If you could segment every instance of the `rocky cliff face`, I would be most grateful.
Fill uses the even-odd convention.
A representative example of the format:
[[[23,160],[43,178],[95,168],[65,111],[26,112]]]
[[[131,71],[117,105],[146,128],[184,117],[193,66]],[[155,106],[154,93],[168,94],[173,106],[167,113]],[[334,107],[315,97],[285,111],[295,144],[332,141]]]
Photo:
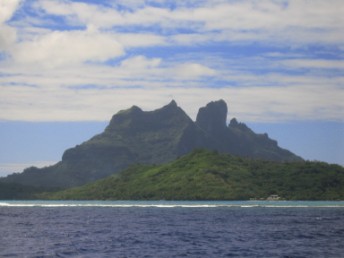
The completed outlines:
[[[220,101],[211,102],[204,107],[200,108],[199,111],[197,115],[196,122],[197,126],[198,126],[205,131],[210,134],[216,136],[216,134],[222,134],[226,128],[227,113],[228,109],[227,108],[227,104],[222,100],[218,100]]]
[[[138,107],[134,106],[129,109],[121,111],[114,115],[104,132],[73,148],[66,150],[62,157],[62,161],[53,166],[43,169],[31,168],[20,174],[11,175],[1,180],[5,181],[38,186],[61,187],[67,187],[85,184],[117,172],[132,164],[139,163],[143,164],[162,163],[172,160],[197,148],[204,148],[254,158],[281,161],[301,161],[301,158],[288,151],[278,147],[277,142],[268,138],[266,134],[256,134],[244,124],[239,123],[236,119],[232,119],[229,125],[226,124],[227,116],[227,105],[222,99],[208,104],[200,109],[195,123],[191,120],[183,110],[174,101],[159,109],[148,112],[143,111]]]

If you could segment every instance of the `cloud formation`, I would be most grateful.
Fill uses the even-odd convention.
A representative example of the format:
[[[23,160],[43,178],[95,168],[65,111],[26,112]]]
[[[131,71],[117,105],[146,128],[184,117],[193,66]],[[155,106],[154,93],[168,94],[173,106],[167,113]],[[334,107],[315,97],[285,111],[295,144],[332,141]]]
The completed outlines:
[[[0,16],[0,52],[8,50],[11,45],[15,44],[16,38],[16,30],[10,26],[6,25],[6,21],[8,21],[19,6],[20,2],[19,0],[15,0],[11,1],[0,1],[0,11],[1,9]]]
[[[57,66],[68,66],[83,63],[90,61],[100,62],[121,56],[124,52],[122,47],[113,36],[102,33],[83,31],[73,31],[63,32],[55,31],[39,37],[32,41],[19,43],[13,49],[11,54],[14,61],[19,64],[24,63],[40,66],[41,65],[53,68]]]
[[[211,100],[222,98],[230,104],[230,115],[245,121],[326,120],[343,121],[344,32],[343,5],[340,0],[289,0],[277,1],[269,0],[257,1],[251,0],[239,1],[227,0],[205,1],[96,1],[69,1],[65,0],[13,1],[0,0],[1,13],[0,18],[0,120],[44,121],[107,120],[117,111],[135,104],[149,110],[167,103],[173,98],[194,118],[198,108]]]

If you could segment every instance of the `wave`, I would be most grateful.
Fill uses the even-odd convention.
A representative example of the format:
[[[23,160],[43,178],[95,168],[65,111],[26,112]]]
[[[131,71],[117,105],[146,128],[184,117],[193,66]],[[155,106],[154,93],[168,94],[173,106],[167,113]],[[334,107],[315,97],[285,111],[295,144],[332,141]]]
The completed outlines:
[[[186,201],[0,201],[0,207],[77,207],[98,207],[121,208],[130,208],[134,207],[141,208],[222,208],[274,208],[344,208],[344,201],[267,201],[208,201],[194,201],[190,202]]]

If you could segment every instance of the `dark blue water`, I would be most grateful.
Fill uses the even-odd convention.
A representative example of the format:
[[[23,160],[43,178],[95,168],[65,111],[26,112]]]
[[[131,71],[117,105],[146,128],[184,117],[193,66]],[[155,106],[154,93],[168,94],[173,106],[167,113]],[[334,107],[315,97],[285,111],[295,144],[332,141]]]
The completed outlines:
[[[0,257],[344,257],[344,210],[343,206],[317,207],[290,206],[283,207],[268,205],[263,206],[249,205],[183,205],[121,205],[67,205],[63,206],[57,205],[0,205]]]

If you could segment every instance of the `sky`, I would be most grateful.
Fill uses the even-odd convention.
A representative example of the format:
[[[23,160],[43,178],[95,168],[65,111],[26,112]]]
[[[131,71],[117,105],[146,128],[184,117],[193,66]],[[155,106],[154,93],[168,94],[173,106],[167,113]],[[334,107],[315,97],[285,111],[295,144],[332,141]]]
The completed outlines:
[[[199,108],[211,101],[222,99],[226,101],[229,109],[228,120],[235,117],[258,133],[266,132],[272,138],[278,141],[280,146],[288,149],[308,160],[317,160],[344,165],[344,2],[340,0],[189,0],[182,1],[162,0],[109,0],[105,1],[87,0],[70,1],[66,0],[0,0],[0,176],[19,171],[28,166],[46,166],[60,161],[64,150],[72,147],[103,131],[111,117],[120,110],[136,105],[147,111],[159,108],[174,99],[194,121]]]

